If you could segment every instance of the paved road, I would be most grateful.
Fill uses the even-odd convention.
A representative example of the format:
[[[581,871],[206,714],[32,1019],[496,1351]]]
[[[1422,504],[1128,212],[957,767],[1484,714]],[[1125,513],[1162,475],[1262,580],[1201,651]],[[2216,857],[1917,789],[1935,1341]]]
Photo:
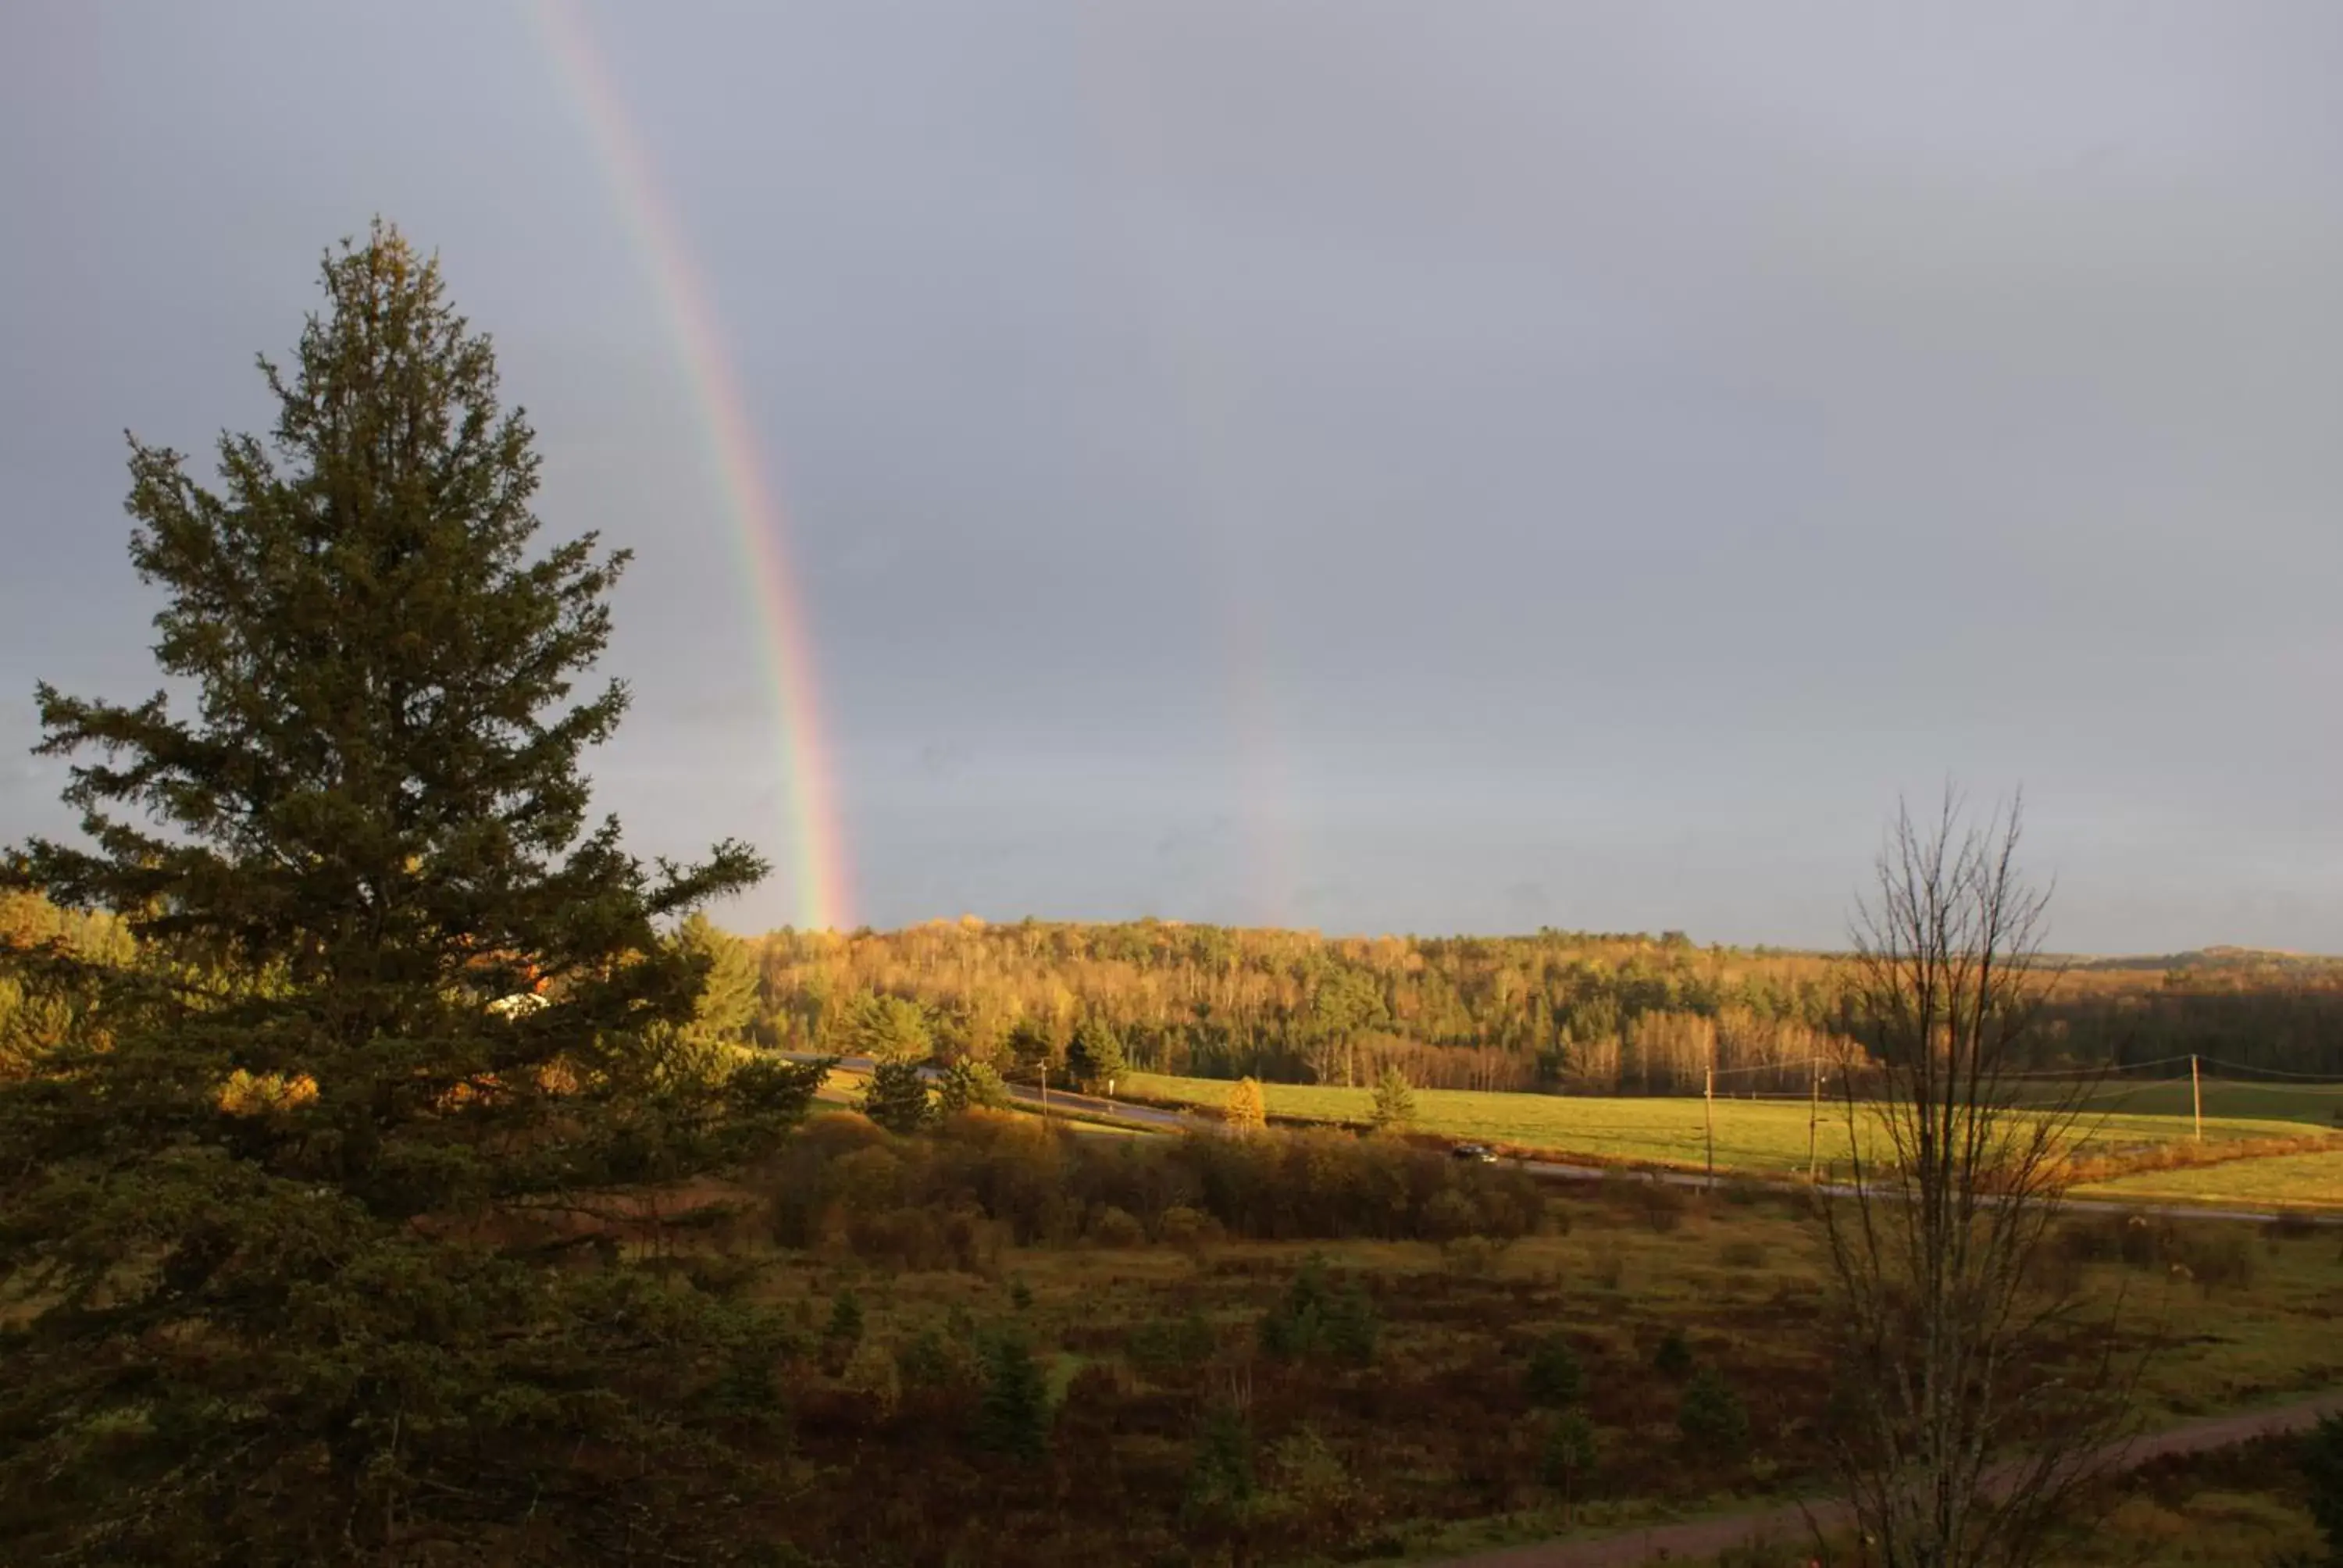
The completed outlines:
[[[1046,1095],[1048,1107],[1082,1111],[1165,1131],[1209,1130],[1219,1123],[1175,1111],[1052,1090]],[[2276,1210],[2125,1202],[2112,1200],[2068,1198],[2061,1205],[2067,1211],[2138,1214],[2173,1218],[2263,1221],[2274,1217]],[[1509,1163],[1534,1176],[1548,1180],[1592,1181],[1614,1173],[1614,1168],[1517,1158]],[[1633,1172],[1637,1178],[1684,1188],[1698,1189],[1711,1185],[1709,1177],[1696,1172],[1661,1171]],[[1043,1099],[1032,1085],[1010,1084],[1009,1092],[1017,1102],[1040,1109]],[[868,1073],[875,1064],[870,1058],[840,1058],[840,1068]],[[1856,1189],[1848,1184],[1824,1183],[1818,1190],[1835,1196],[1854,1196]],[[2312,1222],[2324,1225],[2343,1225],[2343,1214],[2308,1214]],[[1802,1189],[1805,1183],[1759,1180],[1759,1184],[1788,1191]],[[818,1059],[800,1053],[787,1053],[799,1061]],[[940,1076],[940,1070],[930,1067],[922,1070],[930,1079]]]
[[[1731,1548],[1759,1540],[1780,1542],[1812,1539],[1816,1529],[1831,1534],[1849,1528],[1852,1514],[1843,1503],[1819,1501],[1754,1511],[1732,1516],[1636,1530],[1594,1538],[1541,1543],[1454,1559],[1439,1568],[1638,1568],[1656,1561],[1711,1558]],[[2197,1421],[2118,1443],[2103,1452],[2102,1459],[2117,1468],[2129,1469],[2158,1457],[2211,1451],[2264,1436],[2306,1430],[2326,1415],[2343,1413],[2343,1391],[2333,1391],[2284,1406]]]

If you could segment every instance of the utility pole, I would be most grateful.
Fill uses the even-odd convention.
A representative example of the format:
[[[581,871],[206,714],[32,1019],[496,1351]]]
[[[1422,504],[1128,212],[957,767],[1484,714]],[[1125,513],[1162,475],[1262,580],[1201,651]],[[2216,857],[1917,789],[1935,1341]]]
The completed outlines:
[[[2192,1099],[2195,1136],[2196,1142],[2203,1142],[2202,1121],[2201,1081],[2199,1069],[2199,1058],[2195,1054],[2191,1054]]]
[[[1811,1091],[1810,1096],[1809,1154],[1809,1181],[1812,1185],[1816,1180],[1816,1150],[1819,1106],[1820,1057],[1810,1060]]]
[[[1704,1071],[1704,1111],[1706,1149],[1706,1183],[1713,1190],[1715,1183],[1714,1135],[1713,1110],[1715,1068],[1713,1059]]]
[[[1049,1106],[1047,1079],[1048,1065],[1045,1058],[1040,1064],[1040,1074],[1041,1115],[1045,1121],[1049,1115]]]

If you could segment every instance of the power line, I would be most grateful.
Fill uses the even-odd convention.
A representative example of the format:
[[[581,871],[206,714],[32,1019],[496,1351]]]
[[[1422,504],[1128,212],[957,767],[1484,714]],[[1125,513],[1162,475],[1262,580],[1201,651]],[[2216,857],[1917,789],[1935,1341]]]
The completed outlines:
[[[2287,1070],[2258,1067],[2232,1062],[2210,1056],[2200,1058],[2207,1065],[2227,1068],[2238,1072],[2253,1073],[2285,1079],[2335,1084],[2343,1088],[2334,1074],[2297,1073]]]

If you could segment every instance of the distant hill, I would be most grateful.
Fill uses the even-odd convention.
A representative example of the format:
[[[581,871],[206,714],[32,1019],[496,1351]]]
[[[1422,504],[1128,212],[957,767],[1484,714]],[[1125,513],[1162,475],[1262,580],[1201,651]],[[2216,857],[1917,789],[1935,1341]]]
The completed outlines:
[[[2327,971],[2343,966],[2343,958],[2290,950],[2227,945],[2217,945],[2166,955],[2074,956],[2064,960],[2073,969],[2097,970],[2196,971]]]

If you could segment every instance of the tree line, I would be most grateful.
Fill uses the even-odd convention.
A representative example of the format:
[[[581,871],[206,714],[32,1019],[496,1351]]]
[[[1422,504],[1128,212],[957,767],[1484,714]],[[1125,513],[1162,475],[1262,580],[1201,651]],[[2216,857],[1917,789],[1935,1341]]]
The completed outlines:
[[[886,932],[779,932],[739,940],[730,965],[758,976],[747,1037],[788,1050],[978,1059],[1010,1071],[1043,1061],[1063,1072],[1086,1022],[1111,1030],[1131,1069],[1182,1075],[1370,1085],[1395,1068],[1419,1087],[1625,1094],[1698,1093],[1713,1069],[1720,1093],[1805,1093],[1816,1069],[1855,1060],[1855,998],[1845,962],[1834,954],[1697,946],[1683,936],[1544,931],[1527,937],[1325,937],[1314,932],[1165,922],[990,924],[965,917]],[[2047,995],[2023,1070],[2117,1067],[2200,1054],[2254,1070],[2343,1077],[2343,961],[2213,953],[2146,968],[2077,964],[2046,977]]]
[[[1713,1068],[1719,1093],[1805,1093],[1814,1072],[1855,1060],[1846,966],[1834,954],[1696,946],[1683,936],[1544,931],[1526,937],[1328,938],[1314,932],[1142,920],[1117,923],[938,921],[892,931],[729,933],[695,914],[679,934],[709,976],[699,1013],[710,1037],[801,1052],[981,1062],[1004,1073],[1102,1080],[1092,1058],[1111,1050],[1114,1069],[1208,1077],[1372,1086],[1395,1070],[1415,1087],[1610,1094],[1698,1093]],[[2055,977],[2025,1070],[2159,1063],[2179,1076],[2190,1053],[2244,1070],[2343,1079],[2343,960],[2216,950],[2155,960],[2074,962]],[[0,945],[60,941],[93,954],[126,951],[127,926],[111,915],[65,910],[30,892],[0,896]],[[68,996],[0,976],[0,1072],[64,1030],[73,1012]]]

